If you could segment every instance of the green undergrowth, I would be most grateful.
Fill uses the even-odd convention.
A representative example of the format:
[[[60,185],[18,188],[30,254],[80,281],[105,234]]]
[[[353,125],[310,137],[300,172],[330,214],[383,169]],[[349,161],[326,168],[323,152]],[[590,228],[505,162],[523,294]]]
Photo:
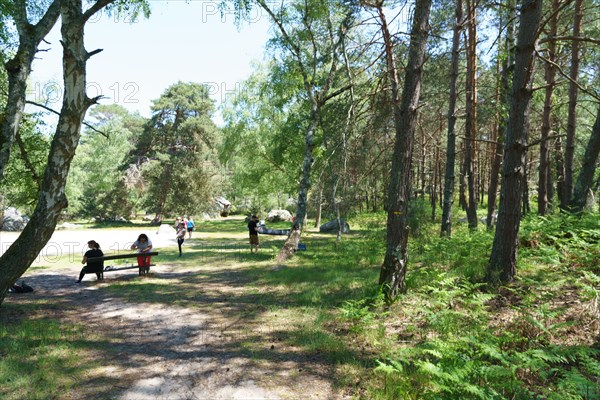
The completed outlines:
[[[513,284],[494,290],[482,283],[493,238],[492,233],[483,231],[469,232],[464,226],[454,230],[452,239],[438,239],[437,226],[422,227],[426,232],[412,240],[405,292],[390,306],[386,306],[381,295],[346,301],[340,309],[340,320],[346,323],[352,336],[378,354],[369,382],[365,384],[360,398],[387,399],[600,399],[600,328],[598,302],[600,286],[600,218],[596,215],[529,217],[523,221],[521,230],[518,276]]]

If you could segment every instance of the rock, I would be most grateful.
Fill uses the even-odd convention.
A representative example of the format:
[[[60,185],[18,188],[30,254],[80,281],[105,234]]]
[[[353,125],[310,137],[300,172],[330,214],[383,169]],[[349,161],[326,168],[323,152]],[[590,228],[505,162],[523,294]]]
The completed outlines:
[[[176,232],[176,231],[171,225],[165,224],[161,224],[158,229],[156,233],[159,234],[164,234],[174,236]]]
[[[13,207],[9,207],[4,210],[4,214],[2,220],[1,228],[5,231],[22,231],[28,222],[30,218],[21,214]]]
[[[293,218],[291,213],[284,209],[282,210],[271,210],[268,214],[266,220],[270,222],[292,221]]]
[[[83,227],[83,226],[66,222],[63,223],[57,226],[56,229],[78,229]]]
[[[339,226],[337,220],[332,220],[320,226],[319,232],[324,233],[337,233],[339,229]],[[340,219],[343,228],[342,229],[342,233],[346,233],[345,234],[350,232],[350,228],[348,223],[342,218],[341,221]]]
[[[231,204],[228,200],[221,196],[217,197],[215,200],[217,206],[220,211],[220,215],[223,217],[227,217],[229,214],[231,206]]]
[[[154,218],[154,217],[147,215],[145,215],[142,219],[143,221],[148,222],[152,221]]]

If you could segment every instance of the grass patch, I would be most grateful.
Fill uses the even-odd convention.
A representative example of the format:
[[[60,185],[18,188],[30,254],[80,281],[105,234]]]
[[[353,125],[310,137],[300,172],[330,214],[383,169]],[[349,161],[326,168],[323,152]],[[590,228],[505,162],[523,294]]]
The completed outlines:
[[[42,399],[61,398],[67,393],[75,393],[87,379],[86,372],[98,366],[88,349],[98,346],[91,341],[98,340],[88,333],[83,325],[67,325],[45,318],[40,319],[21,319],[16,322],[4,321],[0,327],[0,397],[4,399]],[[3,305],[4,311],[13,314],[25,313],[28,307]]]

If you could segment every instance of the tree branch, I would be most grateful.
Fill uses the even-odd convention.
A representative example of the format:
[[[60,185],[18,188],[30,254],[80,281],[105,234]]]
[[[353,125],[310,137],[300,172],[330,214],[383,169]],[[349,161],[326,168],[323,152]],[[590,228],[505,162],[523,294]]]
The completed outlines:
[[[555,67],[561,75],[569,81],[576,85],[581,91],[591,96],[596,100],[600,101],[600,97],[599,95],[580,85],[577,81],[573,79],[567,74],[562,70],[561,66],[554,62],[541,55],[539,51],[536,48],[535,52],[538,58],[547,63]]]
[[[592,43],[596,44],[600,44],[600,39],[590,38],[591,37],[571,36],[556,36],[554,37],[550,37],[540,40],[539,43],[541,44],[549,42],[558,41],[579,41]]]
[[[39,191],[41,180],[34,167],[27,156],[28,152],[27,151],[20,135],[20,131],[16,131],[15,140],[20,150],[22,159],[26,167],[31,174],[33,179],[36,183]]]
[[[60,113],[53,109],[42,104],[27,100],[26,103],[29,104],[42,108],[50,112],[60,116]],[[99,130],[91,125],[85,122],[82,124],[89,128],[107,138],[109,138],[109,134]]]
[[[114,2],[116,0],[98,0],[97,2],[84,12],[82,19],[82,23],[84,24],[95,14],[101,10],[101,9]]]
[[[529,143],[526,147],[528,150],[531,146],[532,147],[539,144],[543,141],[545,140],[549,140],[568,136],[565,134],[559,134],[557,135],[549,136],[545,139],[539,139],[533,142]]]

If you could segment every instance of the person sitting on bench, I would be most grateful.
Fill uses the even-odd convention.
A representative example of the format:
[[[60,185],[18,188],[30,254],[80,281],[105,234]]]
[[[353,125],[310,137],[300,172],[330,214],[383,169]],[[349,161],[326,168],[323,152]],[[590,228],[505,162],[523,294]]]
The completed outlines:
[[[87,263],[88,258],[97,257],[103,257],[104,255],[100,248],[100,246],[95,240],[91,240],[87,242],[89,249],[84,255],[82,260],[82,264],[86,264],[81,271],[77,283],[81,283],[82,280],[86,273],[96,273],[98,280],[102,280],[102,272],[104,268],[104,262],[100,261]]]
[[[141,254],[137,257],[138,265],[139,267],[143,267],[150,266],[151,262],[151,257],[144,254],[151,252],[153,246],[151,242],[146,234],[140,234],[137,240],[132,244],[131,249],[137,249],[139,254]]]

